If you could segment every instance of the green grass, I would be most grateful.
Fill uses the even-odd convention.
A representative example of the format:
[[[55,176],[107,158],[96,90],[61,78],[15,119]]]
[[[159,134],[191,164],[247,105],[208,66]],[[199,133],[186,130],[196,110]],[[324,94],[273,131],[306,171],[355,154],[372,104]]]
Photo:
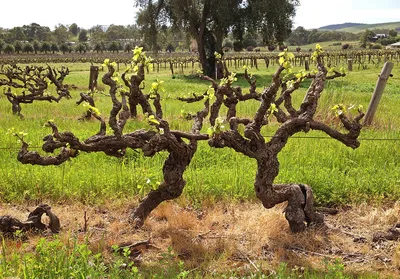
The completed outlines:
[[[27,250],[25,246],[18,241],[13,244],[3,239],[0,256],[0,278],[46,278],[50,279],[63,278],[138,278],[168,279],[177,278],[246,278],[251,279],[260,278],[307,278],[312,279],[316,278],[335,279],[340,278],[344,279],[351,278],[379,278],[377,274],[347,274],[344,269],[344,265],[339,261],[331,262],[325,261],[323,269],[311,270],[299,267],[293,268],[284,263],[275,268],[258,266],[259,271],[245,270],[237,271],[233,270],[222,275],[216,272],[205,273],[201,271],[187,269],[185,265],[171,249],[162,253],[157,266],[141,264],[139,269],[130,256],[129,249],[119,252],[115,250],[108,256],[101,253],[94,253],[89,247],[87,241],[79,242],[75,239],[65,243],[57,237],[50,239],[41,238],[33,250]],[[15,245],[17,243],[19,247],[9,247]]]
[[[129,150],[126,156],[120,160],[101,153],[81,154],[77,157],[59,166],[44,167],[20,164],[16,158],[20,146],[14,137],[6,133],[9,128],[29,133],[25,139],[31,143],[31,149],[40,151],[43,137],[52,131],[42,125],[52,118],[61,131],[71,130],[82,140],[98,132],[99,125],[98,121],[80,122],[76,120],[84,113],[83,107],[75,105],[80,91],[86,91],[89,74],[89,64],[69,64],[71,73],[66,79],[66,83],[78,85],[78,89],[71,92],[73,98],[59,103],[38,102],[23,106],[22,111],[26,118],[22,120],[12,114],[10,105],[4,96],[0,96],[0,202],[18,203],[23,202],[33,203],[48,202],[78,201],[88,204],[105,203],[109,200],[128,199],[137,200],[157,185],[162,178],[162,166],[167,154],[163,152],[151,158],[144,158],[140,152]],[[399,154],[400,150],[400,121],[398,106],[400,102],[400,68],[396,65],[383,95],[373,126],[363,129],[361,136],[361,145],[358,149],[352,150],[318,132],[301,133],[290,139],[287,145],[279,155],[280,171],[276,183],[306,183],[312,186],[318,205],[340,205],[366,202],[373,203],[384,203],[398,200],[400,196]],[[257,266],[263,272],[236,270],[232,268],[230,273],[220,274],[201,268],[192,270],[171,250],[161,252],[158,265],[142,263],[138,268],[129,257],[128,250],[121,254],[114,252],[96,252],[86,240],[81,240],[76,234],[62,240],[58,237],[41,239],[33,246],[18,240],[3,240],[0,255],[0,278],[14,277],[25,278],[350,278],[379,278],[374,274],[347,274],[341,262],[326,262],[324,268],[311,270],[293,267],[282,264],[278,266]],[[255,200],[253,185],[257,164],[252,160],[229,149],[211,149],[206,142],[200,142],[198,151],[184,175],[187,182],[183,195],[192,205],[201,206],[203,201]],[[334,104],[360,104],[367,108],[381,68],[382,64],[363,70],[356,68],[344,78],[327,82],[316,117],[340,129],[338,122],[331,108]],[[181,112],[196,112],[203,104],[184,104],[174,99],[178,96],[194,93],[200,94],[207,90],[209,84],[190,76],[191,68],[173,76],[166,70],[162,69],[161,73],[151,72],[146,79],[146,93],[152,82],[158,79],[164,80],[166,91],[163,95],[165,117],[174,129],[190,130],[191,122],[182,119]],[[260,90],[270,82],[274,68],[267,69],[259,62],[260,70],[253,70]],[[100,94],[95,97],[96,105],[105,117],[109,114],[110,104],[109,97]],[[250,102],[239,106],[240,115],[252,116],[257,106],[258,102]],[[127,122],[126,131],[150,127],[138,119]],[[293,95],[293,103],[300,105],[309,81]],[[274,122],[262,131],[266,139],[277,129],[278,125]],[[238,73],[238,83],[246,91],[247,85]],[[206,121],[204,131],[210,126]]]
[[[15,138],[5,133],[10,128],[28,133],[26,140],[30,142],[32,150],[40,150],[43,137],[52,131],[42,125],[48,120],[53,119],[61,131],[71,130],[82,140],[98,132],[99,126],[98,121],[80,122],[76,120],[84,113],[83,107],[75,105],[80,91],[84,91],[87,86],[89,64],[70,64],[71,73],[66,79],[66,83],[77,85],[79,89],[72,92],[73,99],[58,103],[38,102],[23,106],[24,121],[12,115],[10,105],[5,97],[0,97],[0,196],[2,201],[15,202],[28,200],[77,200],[89,203],[100,203],[106,200],[145,194],[162,179],[161,169],[167,154],[161,153],[151,158],[144,158],[139,152],[131,151],[122,159],[109,157],[102,153],[83,154],[61,165],[44,167],[20,164],[16,159],[19,146]],[[311,184],[319,204],[333,204],[356,203],[366,201],[391,201],[400,198],[398,164],[400,138],[398,108],[400,97],[400,72],[397,66],[389,80],[373,126],[362,131],[360,148],[352,150],[329,138],[312,138],[326,136],[320,133],[297,134],[303,138],[292,138],[279,156],[281,167],[277,182],[294,182]],[[191,164],[185,173],[187,184],[184,194],[191,202],[200,204],[203,199],[254,199],[253,183],[256,169],[254,161],[229,149],[212,149],[203,141]],[[337,120],[330,108],[335,104],[361,104],[367,109],[381,66],[362,70],[356,70],[338,80],[328,82],[316,117],[337,126]],[[201,94],[207,89],[209,84],[192,76],[179,74],[172,76],[167,69],[159,73],[151,72],[146,79],[146,92],[155,79],[164,80],[166,91],[163,95],[164,114],[173,129],[189,130],[192,122],[182,119],[181,112],[196,112],[203,104],[184,104],[174,99],[179,96],[195,93]],[[258,79],[259,90],[268,84],[274,69],[261,66],[259,70],[252,70]],[[95,97],[96,106],[107,117],[110,107],[110,98],[100,94]],[[239,107],[241,115],[251,116],[258,106],[257,102],[250,102]],[[125,131],[150,127],[139,120],[128,121]],[[307,83],[292,96],[294,104],[300,104],[307,87]],[[278,125],[274,124],[262,131],[266,137],[271,136]],[[238,84],[244,88],[248,85],[238,75]],[[210,125],[206,122],[204,132]],[[377,140],[373,139],[398,139],[394,140]]]

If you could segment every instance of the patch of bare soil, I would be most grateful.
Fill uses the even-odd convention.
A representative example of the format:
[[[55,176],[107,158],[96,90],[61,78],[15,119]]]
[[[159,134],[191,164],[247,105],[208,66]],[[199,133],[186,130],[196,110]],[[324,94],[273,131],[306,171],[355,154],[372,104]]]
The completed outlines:
[[[400,214],[400,203],[389,206],[372,207],[366,204],[342,209],[335,215],[326,215],[325,226],[308,228],[305,232],[292,234],[283,213],[284,205],[267,210],[258,203],[220,203],[204,206],[201,210],[190,208],[182,202],[167,202],[163,204],[152,213],[141,230],[134,230],[127,220],[131,209],[128,203],[121,202],[91,207],[77,204],[52,205],[52,211],[60,218],[61,224],[60,238],[66,240],[72,236],[82,240],[87,239],[92,250],[109,255],[112,244],[131,248],[134,261],[141,265],[156,265],[170,246],[185,264],[186,268],[203,270],[208,273],[238,270],[257,270],[276,266],[283,261],[290,267],[302,267],[323,269],[324,262],[339,259],[345,266],[345,271],[355,273],[378,273],[384,278],[391,276],[395,278],[400,275],[400,241],[386,240],[373,241],[374,234],[380,231],[384,232],[399,222]],[[8,214],[25,221],[27,214],[27,208],[31,210],[35,207],[21,205],[15,206],[2,204],[0,208],[0,215]],[[35,244],[39,236],[32,237],[25,241]]]

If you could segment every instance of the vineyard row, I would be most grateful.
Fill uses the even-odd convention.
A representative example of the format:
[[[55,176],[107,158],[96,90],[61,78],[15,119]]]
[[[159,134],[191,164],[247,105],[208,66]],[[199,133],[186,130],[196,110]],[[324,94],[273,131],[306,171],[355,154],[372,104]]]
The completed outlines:
[[[115,53],[104,52],[106,53],[71,53],[61,54],[57,53],[39,54],[0,54],[0,66],[7,64],[59,63],[83,63],[102,64],[107,58],[120,64],[127,64],[131,62],[131,53],[127,52]],[[400,50],[367,50],[363,51],[357,50],[348,50],[344,51],[327,51],[323,53],[323,58],[327,66],[337,66],[345,64],[350,60],[359,67],[366,68],[366,65],[379,65],[384,62],[391,61],[398,64],[400,61]],[[199,60],[198,56],[194,53],[155,53],[150,55],[153,59],[153,67],[154,71],[169,68],[173,74],[175,68],[182,72],[186,69],[191,68],[194,70]],[[278,63],[279,56],[279,52],[248,52],[244,53],[225,53],[224,58],[229,68],[240,68],[245,65],[251,67],[258,68],[260,61],[267,67],[274,66]],[[291,61],[294,66],[304,66],[311,61],[312,52],[296,52],[293,60]]]

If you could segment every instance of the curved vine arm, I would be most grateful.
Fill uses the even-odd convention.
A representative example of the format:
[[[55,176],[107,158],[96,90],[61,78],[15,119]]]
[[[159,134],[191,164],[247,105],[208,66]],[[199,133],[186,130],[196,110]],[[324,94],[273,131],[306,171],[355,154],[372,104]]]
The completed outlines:
[[[130,82],[126,77],[127,72],[124,72],[121,76],[122,79],[126,87],[130,88],[131,87],[131,83]]]
[[[283,111],[279,110],[280,109],[280,105],[284,102],[284,106],[291,117],[295,117],[299,115],[297,115],[297,110],[293,107],[291,94],[294,92],[299,88],[301,84],[304,79],[296,79],[288,89],[287,84],[287,82],[283,83],[282,86],[282,92],[280,96],[278,97],[274,103],[278,109],[278,110],[279,111],[274,113],[280,123],[284,123],[287,119],[287,116]]]
[[[358,140],[362,127],[360,120],[364,117],[364,113],[360,111],[359,112],[358,116],[351,121],[344,115],[339,115],[340,119],[348,133],[342,133],[337,130],[330,127],[325,124],[320,122],[314,121],[309,122],[309,127],[314,130],[318,130],[324,132],[331,137],[354,149],[359,147],[360,143]]]
[[[71,132],[59,132],[57,126],[53,123],[49,122],[49,126],[53,129],[53,134],[45,137],[42,149],[47,152],[53,152],[56,150],[60,149],[59,154],[52,156],[44,156],[35,151],[29,151],[28,149],[29,145],[19,135],[15,135],[21,140],[22,145],[17,157],[20,162],[25,164],[40,165],[59,165],[71,158],[77,157],[80,151],[89,153],[92,152],[103,152],[109,156],[118,157],[123,157],[127,148],[136,149],[144,148],[145,144],[157,133],[154,131],[139,130],[125,134],[120,137],[113,135],[106,135],[98,134],[89,138],[82,142]]]
[[[103,83],[109,86],[110,87],[109,92],[112,102],[112,108],[110,112],[109,122],[110,128],[114,131],[114,135],[120,138],[122,134],[122,130],[118,123],[118,121],[117,117],[122,107],[122,103],[120,102],[116,96],[117,88],[117,82],[112,78],[115,72],[115,69],[110,65],[108,65],[108,72],[104,75],[102,79]]]
[[[191,133],[196,135],[199,136],[200,134],[201,128],[202,130],[204,120],[208,114],[210,110],[210,101],[208,98],[204,103],[204,108],[201,110],[197,112],[192,125]]]
[[[154,107],[156,111],[155,116],[159,118],[163,118],[163,111],[161,103],[161,97],[159,93],[157,92],[156,91],[155,96],[153,102]]]
[[[207,96],[207,92],[202,95],[196,95],[195,93],[191,94],[194,96],[192,97],[177,97],[177,100],[189,103],[192,103],[197,102],[202,100]]]
[[[285,68],[281,65],[274,74],[272,78],[272,84],[264,90],[261,96],[261,103],[254,117],[252,122],[246,126],[244,134],[246,138],[259,142],[259,144],[264,144],[264,140],[260,133],[261,127],[267,124],[266,119],[266,112],[270,109],[271,105],[275,100],[278,91],[281,85],[281,80],[280,76]]]
[[[66,67],[62,67],[62,69],[57,71],[53,69],[49,66],[47,68],[48,75],[47,73],[47,78],[56,86],[58,94],[61,100],[62,97],[71,98],[71,96],[67,88],[63,83],[64,79],[69,73],[69,69]],[[58,72],[59,75],[57,77],[57,72]]]
[[[69,159],[78,155],[78,151],[64,147],[61,148],[59,154],[55,156],[41,156],[38,152],[34,151],[28,151],[28,144],[21,139],[22,143],[22,146],[17,156],[17,160],[22,163],[25,164],[40,165],[44,166],[51,165],[59,165],[63,163]]]
[[[248,69],[246,68],[244,73],[244,77],[249,84],[250,85],[249,94],[250,96],[255,95],[260,95],[256,92],[256,88],[257,80],[254,76],[250,76],[248,72]]]

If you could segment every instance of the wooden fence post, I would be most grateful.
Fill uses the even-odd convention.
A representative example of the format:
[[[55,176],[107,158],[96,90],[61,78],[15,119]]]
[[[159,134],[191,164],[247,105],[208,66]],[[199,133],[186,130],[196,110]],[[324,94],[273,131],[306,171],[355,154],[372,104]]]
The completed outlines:
[[[305,68],[305,70],[308,71],[310,70],[309,65],[309,60],[307,59],[306,58],[304,62]]]
[[[372,122],[375,113],[382,95],[388,79],[391,75],[391,72],[394,66],[395,65],[391,62],[386,62],[384,65],[380,74],[372,97],[364,120],[364,125],[370,125]]]
[[[93,64],[90,68],[89,86],[89,89],[92,93],[97,87],[97,81],[99,73],[99,67],[97,66],[93,66]]]
[[[353,60],[352,59],[348,59],[348,71],[352,71],[353,69]]]

